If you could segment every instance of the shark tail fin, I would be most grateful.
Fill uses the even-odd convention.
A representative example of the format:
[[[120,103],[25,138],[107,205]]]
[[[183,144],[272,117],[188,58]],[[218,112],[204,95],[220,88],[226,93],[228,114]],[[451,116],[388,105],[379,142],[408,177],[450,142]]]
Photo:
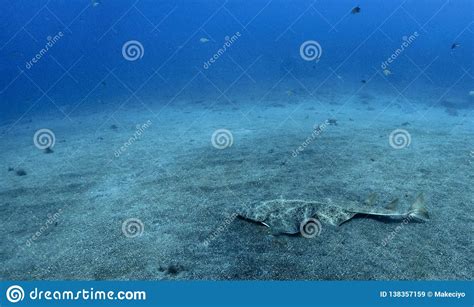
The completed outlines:
[[[425,202],[424,197],[422,193],[420,193],[417,197],[415,201],[411,206],[408,212],[408,216],[422,221],[428,221],[429,219],[429,215],[427,210],[425,206]]]

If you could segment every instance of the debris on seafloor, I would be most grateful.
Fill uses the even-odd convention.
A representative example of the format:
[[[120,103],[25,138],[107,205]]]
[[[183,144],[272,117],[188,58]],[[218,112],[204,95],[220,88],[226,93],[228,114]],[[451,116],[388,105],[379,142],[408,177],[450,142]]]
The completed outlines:
[[[27,174],[27,172],[23,169],[17,169],[15,172],[16,175],[19,176],[26,176]]]

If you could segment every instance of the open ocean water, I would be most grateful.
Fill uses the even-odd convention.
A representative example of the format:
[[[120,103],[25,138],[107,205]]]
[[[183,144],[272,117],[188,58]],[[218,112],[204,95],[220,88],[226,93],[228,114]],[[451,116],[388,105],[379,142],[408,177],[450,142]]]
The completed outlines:
[[[148,280],[164,279],[359,280],[473,280],[474,119],[474,2],[470,0],[416,0],[308,1],[304,0],[208,1],[17,0],[0,2],[0,217],[0,279],[5,280],[25,279]],[[336,212],[355,215],[338,226],[331,222]]]

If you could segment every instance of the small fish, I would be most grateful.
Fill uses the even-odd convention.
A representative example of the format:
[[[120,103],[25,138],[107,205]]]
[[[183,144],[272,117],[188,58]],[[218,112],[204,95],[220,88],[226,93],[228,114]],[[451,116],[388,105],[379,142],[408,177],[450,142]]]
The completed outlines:
[[[357,7],[354,7],[351,11],[352,14],[356,14],[360,13],[361,9],[359,6],[355,6]]]
[[[393,73],[388,69],[384,69],[383,72],[384,75],[387,76],[391,75]]]
[[[364,84],[368,82],[364,79],[360,81],[362,82],[360,83],[364,83]]]
[[[100,0],[92,0],[91,3],[92,6],[95,7],[96,7],[101,3]]]
[[[208,38],[202,37],[202,39],[201,37],[199,41],[202,43],[208,43],[210,40]]]
[[[459,43],[454,43],[451,45],[451,49],[455,49],[461,46],[460,45]]]

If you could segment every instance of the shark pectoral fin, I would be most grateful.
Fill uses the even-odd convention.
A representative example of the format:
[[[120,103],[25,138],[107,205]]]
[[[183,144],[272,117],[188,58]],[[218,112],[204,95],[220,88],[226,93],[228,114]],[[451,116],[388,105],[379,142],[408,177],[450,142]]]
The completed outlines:
[[[394,200],[389,203],[385,206],[385,209],[389,210],[394,211],[396,210],[399,202],[399,199],[398,198]]]
[[[429,215],[427,210],[425,206],[425,202],[424,197],[422,193],[420,193],[417,197],[415,201],[410,208],[408,212],[408,216],[422,221],[428,221],[429,219]]]
[[[365,201],[365,204],[369,206],[373,206],[375,203],[377,197],[376,193],[372,192],[373,193],[370,193]]]

